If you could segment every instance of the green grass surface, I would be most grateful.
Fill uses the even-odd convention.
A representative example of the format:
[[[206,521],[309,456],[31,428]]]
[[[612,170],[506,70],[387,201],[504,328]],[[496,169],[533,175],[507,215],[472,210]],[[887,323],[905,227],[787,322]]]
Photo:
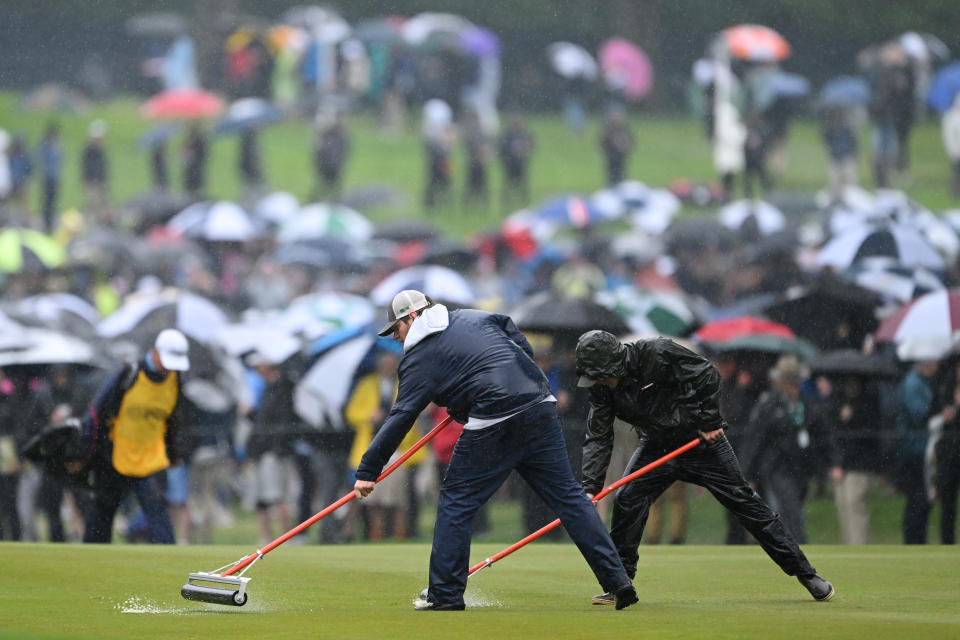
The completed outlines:
[[[139,117],[135,98],[118,99],[84,114],[56,114],[19,111],[17,95],[0,92],[0,127],[25,134],[34,149],[47,123],[55,119],[61,126],[65,157],[62,208],[82,206],[78,159],[90,121],[101,117],[109,123],[107,141],[111,164],[111,190],[115,201],[122,202],[149,187],[148,155],[136,149],[136,139],[152,124]],[[353,154],[346,169],[345,189],[372,184],[391,186],[408,196],[404,205],[367,212],[376,221],[394,217],[427,216],[420,207],[425,161],[414,123],[406,134],[393,138],[382,135],[372,115],[360,114],[347,118],[353,141]],[[636,114],[631,118],[638,143],[630,164],[629,176],[659,187],[678,177],[715,180],[710,151],[699,122],[684,113],[662,115]],[[591,192],[603,186],[603,174],[596,119],[582,134],[569,131],[555,115],[534,115],[528,119],[537,143],[531,166],[531,199],[535,202],[552,195],[567,192]],[[262,137],[266,178],[271,187],[289,191],[306,199],[312,187],[312,133],[308,122],[292,120],[264,129]],[[911,139],[912,177],[907,189],[911,196],[933,209],[943,209],[950,205],[947,187],[949,170],[936,119],[921,122]],[[789,167],[777,188],[813,193],[826,185],[826,157],[816,120],[799,119],[791,126],[789,138]],[[238,138],[229,135],[212,142],[207,186],[212,197],[236,199],[241,193],[237,169]],[[494,206],[488,212],[462,211],[456,202],[431,214],[435,223],[455,236],[489,228],[510,211]],[[172,140],[167,154],[174,186],[180,185],[180,173],[176,168],[183,135],[178,133]],[[871,186],[868,161],[869,133],[865,128],[861,136],[861,182]],[[464,178],[464,154],[459,146],[454,157],[455,193],[458,202]],[[495,202],[499,189],[499,169],[490,172]],[[32,207],[39,207],[39,186],[35,180],[31,194]]]
[[[805,549],[813,564],[837,586],[837,596],[829,603],[815,603],[794,579],[784,576],[757,547],[646,547],[641,550],[640,575],[636,582],[641,603],[621,612],[588,604],[598,585],[573,545],[535,543],[469,579],[466,612],[431,614],[412,611],[412,600],[425,584],[429,546],[420,544],[307,547],[280,547],[251,570],[250,601],[244,608],[226,607],[181,600],[178,591],[190,571],[213,568],[245,555],[250,549],[235,547],[197,547],[0,545],[4,568],[0,589],[0,638],[421,638],[575,639],[624,638],[955,638],[960,636],[960,554],[947,547],[860,547],[809,546]],[[476,561],[498,549],[490,544],[474,546],[472,558]]]

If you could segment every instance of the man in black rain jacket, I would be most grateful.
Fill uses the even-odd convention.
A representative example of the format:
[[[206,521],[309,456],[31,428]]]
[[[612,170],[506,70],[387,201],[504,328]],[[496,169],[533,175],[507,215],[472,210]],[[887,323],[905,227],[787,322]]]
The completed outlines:
[[[636,427],[641,439],[624,475],[634,472],[698,436],[704,443],[639,477],[618,490],[614,505],[611,535],[630,578],[636,575],[639,545],[651,505],[675,480],[704,486],[754,536],[769,556],[789,575],[795,575],[817,601],[826,601],[834,596],[834,587],[817,574],[781,520],[745,481],[735,454],[724,434],[725,423],[719,410],[720,376],[714,364],[665,337],[623,344],[612,334],[602,331],[591,331],[581,335],[575,352],[579,386],[589,388],[590,409],[583,455],[583,485],[589,497],[601,491],[613,444],[613,422],[616,417]],[[594,597],[594,604],[610,604],[614,599],[607,593]]]
[[[441,487],[425,600],[414,606],[419,610],[463,610],[468,569],[471,526],[474,515],[515,469],[560,517],[603,588],[610,592],[618,610],[636,602],[638,598],[601,519],[573,476],[548,380],[532,359],[533,349],[508,316],[467,309],[449,312],[417,290],[405,290],[395,296],[388,311],[388,322],[379,335],[391,335],[403,345],[404,354],[400,364],[397,398],[387,418],[361,459],[356,475],[355,491],[360,500],[373,492],[377,476],[429,402],[445,407],[454,419],[464,424]]]

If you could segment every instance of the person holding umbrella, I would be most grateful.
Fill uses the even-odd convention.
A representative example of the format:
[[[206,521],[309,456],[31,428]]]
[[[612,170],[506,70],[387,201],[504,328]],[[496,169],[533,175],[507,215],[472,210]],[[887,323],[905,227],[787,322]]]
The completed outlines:
[[[533,359],[533,348],[508,316],[469,309],[449,311],[417,290],[403,290],[393,298],[381,336],[391,335],[403,344],[397,398],[380,429],[362,457],[356,473],[355,493],[361,500],[375,491],[375,479],[429,402],[445,408],[453,418],[464,425],[441,488],[430,565],[429,587],[415,606],[418,610],[436,611],[465,609],[463,596],[467,579],[472,517],[515,469],[561,517],[567,530],[618,610],[638,602],[637,595],[598,513],[575,480],[568,461],[554,398],[546,378]]]
[[[789,575],[795,576],[817,601],[829,601],[836,591],[831,583],[819,576],[781,520],[746,482],[724,431],[726,423],[719,409],[720,374],[712,362],[664,337],[623,344],[611,333],[595,330],[580,335],[575,352],[579,386],[588,389],[590,405],[583,459],[583,485],[589,497],[601,491],[611,454],[615,417],[630,423],[637,430],[641,440],[624,475],[630,474],[698,436],[705,443],[623,486],[615,496],[611,536],[628,574],[635,577],[639,557],[638,550],[652,503],[677,480],[704,486],[753,535],[767,554]],[[614,595],[608,592],[594,597],[593,604],[608,605],[615,601]]]

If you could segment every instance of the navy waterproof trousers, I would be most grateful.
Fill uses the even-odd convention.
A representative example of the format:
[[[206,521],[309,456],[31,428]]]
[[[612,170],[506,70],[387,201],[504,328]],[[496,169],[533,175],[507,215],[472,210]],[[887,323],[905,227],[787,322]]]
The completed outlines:
[[[514,468],[559,516],[569,534],[593,571],[604,591],[613,592],[630,582],[604,525],[595,508],[573,476],[554,403],[548,402],[534,406],[509,419],[482,430],[464,430],[456,444],[448,470],[441,487],[430,565],[428,599],[438,604],[462,604],[468,575],[471,528],[474,514],[498,490]]]

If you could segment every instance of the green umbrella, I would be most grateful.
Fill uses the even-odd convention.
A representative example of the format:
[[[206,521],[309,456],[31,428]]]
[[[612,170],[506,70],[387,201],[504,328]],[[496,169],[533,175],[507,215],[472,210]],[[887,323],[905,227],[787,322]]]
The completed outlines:
[[[32,267],[37,267],[51,269],[62,265],[65,259],[65,252],[62,246],[49,236],[35,230],[11,228],[0,232],[0,272],[13,273],[18,273]]]
[[[630,286],[622,286],[615,289],[601,292],[596,295],[596,301],[621,315],[635,334],[657,334],[671,336],[686,336],[698,324],[696,315],[681,294],[666,292],[640,289]]]
[[[768,334],[747,335],[721,342],[704,342],[708,347],[717,352],[746,351],[785,354],[793,354],[808,361],[818,355],[818,349],[811,343],[801,338],[790,338]]]

